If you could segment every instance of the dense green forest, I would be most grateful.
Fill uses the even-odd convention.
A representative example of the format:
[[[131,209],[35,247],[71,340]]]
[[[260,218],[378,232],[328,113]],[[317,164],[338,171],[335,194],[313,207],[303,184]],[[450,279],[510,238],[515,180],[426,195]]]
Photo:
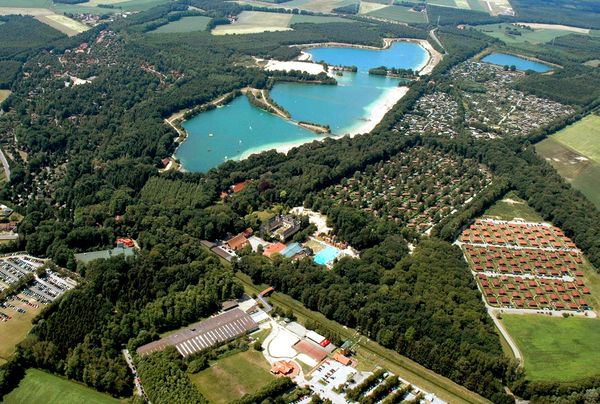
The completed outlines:
[[[517,15],[520,21],[529,21],[568,25],[587,28],[600,29],[600,6],[597,1],[593,0],[512,0],[511,4]]]
[[[432,6],[429,11],[441,15],[437,36],[448,53],[429,76],[411,83],[409,92],[387,115],[371,134],[312,143],[294,149],[285,155],[269,151],[240,162],[230,161],[206,173],[156,172],[161,159],[173,153],[176,134],[163,120],[180,109],[197,106],[245,86],[265,88],[274,80],[299,80],[298,74],[283,75],[260,70],[251,63],[251,56],[289,60],[300,52],[289,44],[334,41],[380,46],[384,37],[427,38],[430,27],[414,27],[357,20],[350,23],[296,24],[293,31],[220,37],[204,32],[161,35],[146,32],[186,13],[191,4],[215,20],[244,10],[239,4],[214,0],[187,0],[164,5],[69,38],[28,17],[4,17],[0,29],[0,87],[10,87],[13,92],[0,119],[3,147],[11,153],[12,179],[0,192],[0,197],[24,215],[17,242],[2,247],[2,251],[24,250],[80,272],[84,282],[43,312],[13,358],[0,368],[0,396],[14,387],[28,366],[44,368],[120,397],[130,395],[133,387],[120,351],[125,344],[132,348],[158,338],[158,334],[214,314],[222,301],[243,293],[232,272],[200,246],[200,240],[219,238],[259,224],[251,213],[268,207],[306,205],[325,210],[338,236],[363,251],[359,260],[342,259],[328,272],[308,260],[292,261],[247,255],[234,267],[259,283],[267,283],[334,320],[351,327],[497,403],[512,402],[502,386],[507,385],[524,398],[564,396],[576,399],[598,384],[591,380],[565,387],[527,381],[503,355],[491,321],[459,250],[448,243],[487,207],[512,188],[546,219],[561,227],[600,268],[600,213],[532,151],[531,145],[599,104],[597,69],[574,65],[598,57],[597,40],[571,34],[536,49],[516,48],[568,67],[551,76],[528,75],[516,84],[519,90],[577,105],[580,113],[519,139],[478,140],[466,135],[457,121],[458,138],[403,134],[396,124],[422,96],[436,90],[457,92],[447,74],[451,68],[491,46],[500,47],[500,42],[474,30],[459,30],[444,24],[498,21],[486,14]],[[374,217],[349,206],[317,206],[314,199],[318,192],[418,146],[425,146],[485,164],[495,179],[472,203],[438,223],[431,239],[410,233],[403,225]],[[171,351],[141,359],[138,366],[152,402],[204,402],[185,375],[185,364]],[[72,253],[113,245],[116,236],[136,237],[142,249],[134,258],[100,261],[77,267]],[[217,197],[233,183],[249,179],[246,188],[220,204]],[[289,386],[273,385],[260,396],[245,397],[241,403],[261,399]],[[80,86],[64,86],[69,74],[91,82]],[[408,256],[407,238],[418,244],[413,254]],[[74,52],[84,42],[90,52]]]

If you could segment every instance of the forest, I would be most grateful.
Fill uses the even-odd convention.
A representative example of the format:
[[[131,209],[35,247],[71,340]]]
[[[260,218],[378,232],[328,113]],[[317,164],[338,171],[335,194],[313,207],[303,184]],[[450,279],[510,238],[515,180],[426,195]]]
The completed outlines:
[[[3,147],[12,154],[12,181],[0,191],[0,197],[24,215],[17,242],[2,246],[2,251],[26,250],[35,255],[52,258],[57,264],[78,271],[85,281],[43,312],[11,361],[0,367],[0,395],[14,387],[27,367],[36,366],[85,383],[119,397],[130,396],[133,387],[120,352],[123,344],[132,348],[157,338],[159,334],[213,314],[221,302],[243,293],[232,272],[200,246],[200,240],[220,238],[257,224],[250,214],[277,205],[287,207],[305,204],[326,211],[337,236],[361,250],[361,260],[342,259],[328,273],[309,261],[270,260],[250,253],[234,266],[258,283],[267,283],[343,325],[360,328],[360,332],[497,403],[512,402],[502,386],[508,385],[524,397],[583,396],[595,381],[587,381],[567,387],[528,382],[505,356],[460,251],[450,244],[463,227],[511,188],[576,242],[596,267],[600,267],[600,213],[532,151],[530,145],[598,106],[598,95],[572,81],[597,80],[587,69],[573,69],[550,76],[528,75],[518,85],[522,91],[577,104],[578,113],[522,138],[480,140],[461,135],[453,139],[420,134],[406,135],[395,125],[423,95],[435,90],[453,91],[447,74],[453,67],[498,42],[478,32],[441,25],[436,33],[448,54],[427,78],[410,83],[410,90],[371,134],[307,144],[284,155],[269,151],[240,162],[230,161],[204,174],[175,172],[157,174],[160,160],[173,152],[175,132],[162,120],[182,108],[196,106],[246,86],[261,88],[282,77],[247,65],[250,56],[290,60],[300,52],[289,44],[334,41],[381,46],[383,37],[428,38],[426,27],[366,22],[294,25],[294,31],[221,37],[202,32],[167,35],[146,35],[146,28],[193,4],[214,18],[242,11],[239,5],[213,0],[188,0],[158,7],[93,29],[71,40],[27,17],[8,17],[0,27],[0,38],[14,38],[14,31],[37,46],[31,51],[17,38],[0,46],[1,66],[11,67],[0,80],[13,91],[0,118]],[[382,170],[383,163],[422,146],[467,161],[488,167],[493,183],[457,212],[440,218],[430,238],[411,232],[402,224],[375,217],[353,206],[321,206],[318,195],[357,176]],[[151,401],[205,401],[186,380],[183,367],[165,352],[139,361]],[[72,253],[112,246],[117,235],[137,238],[142,250],[132,258],[101,261],[77,267]],[[544,45],[540,51],[570,63],[598,52],[579,37],[566,36],[553,50]],[[250,179],[244,190],[218,203],[219,195],[234,183]],[[86,85],[64,87],[64,74],[93,79]],[[459,10],[445,12],[440,19],[455,13],[453,24],[463,18]],[[408,256],[408,240],[418,244],[413,254]],[[72,51],[85,42],[90,53]],[[104,29],[110,31],[99,44],[96,39]],[[174,374],[167,385],[160,374]],[[11,140],[17,137],[19,150]]]

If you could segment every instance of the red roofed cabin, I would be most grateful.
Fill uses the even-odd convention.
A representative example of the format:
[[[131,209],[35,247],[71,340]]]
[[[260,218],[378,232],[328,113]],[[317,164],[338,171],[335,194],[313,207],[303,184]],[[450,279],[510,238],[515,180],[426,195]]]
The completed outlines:
[[[118,238],[116,241],[117,246],[122,248],[125,247],[131,248],[135,247],[134,241],[132,239],[128,238]]]
[[[238,234],[226,242],[229,248],[235,251],[236,250],[240,250],[244,248],[245,246],[249,244],[249,243],[246,237],[242,234]]]
[[[337,352],[333,354],[333,359],[345,366],[349,366],[351,363],[351,359],[345,356],[338,352]]]
[[[240,192],[244,189],[247,184],[247,183],[245,180],[244,182],[240,182],[235,184],[231,186],[231,192],[236,193]]]

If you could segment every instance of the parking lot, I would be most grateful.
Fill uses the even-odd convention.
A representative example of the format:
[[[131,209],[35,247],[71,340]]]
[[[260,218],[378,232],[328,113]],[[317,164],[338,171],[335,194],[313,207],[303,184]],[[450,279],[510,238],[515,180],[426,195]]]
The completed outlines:
[[[328,399],[332,402],[342,404],[346,403],[344,396],[334,391],[335,388],[348,382],[351,376],[354,376],[355,380],[359,378],[362,380],[361,374],[351,367],[345,366],[338,362],[333,360],[326,360],[310,374],[310,378],[307,382],[313,391],[319,395],[323,400]]]

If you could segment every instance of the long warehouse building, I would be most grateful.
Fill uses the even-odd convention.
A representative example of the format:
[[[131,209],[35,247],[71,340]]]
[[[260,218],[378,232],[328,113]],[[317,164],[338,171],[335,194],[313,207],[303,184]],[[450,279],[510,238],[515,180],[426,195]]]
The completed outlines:
[[[168,346],[174,346],[181,355],[185,357],[212,347],[219,344],[233,340],[241,336],[258,329],[257,323],[253,320],[251,316],[239,309],[234,309],[194,324],[184,329],[178,331],[166,337],[142,346],[137,349],[138,354],[142,356],[163,350]]]

